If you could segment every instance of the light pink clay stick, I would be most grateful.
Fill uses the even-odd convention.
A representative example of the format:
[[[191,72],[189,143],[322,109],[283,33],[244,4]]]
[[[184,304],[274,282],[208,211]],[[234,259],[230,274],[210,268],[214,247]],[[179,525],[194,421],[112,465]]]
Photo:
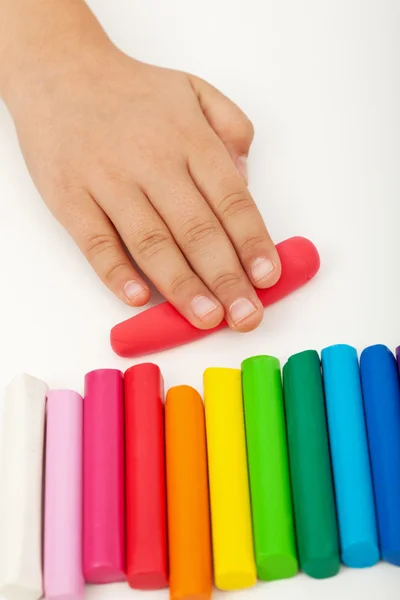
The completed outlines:
[[[83,401],[81,396],[70,390],[49,391],[47,403],[47,431],[46,454],[44,559],[44,578],[45,596],[47,600],[61,599],[66,600],[79,600],[84,597],[84,585],[82,563],[82,451],[83,429]]]

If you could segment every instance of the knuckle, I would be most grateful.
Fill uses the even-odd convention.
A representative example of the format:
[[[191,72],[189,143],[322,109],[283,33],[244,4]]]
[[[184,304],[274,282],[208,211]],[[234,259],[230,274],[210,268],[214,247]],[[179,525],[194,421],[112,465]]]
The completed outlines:
[[[80,186],[75,185],[69,181],[64,180],[52,183],[47,194],[45,191],[44,198],[50,200],[51,204],[51,210],[54,216],[66,227],[70,226],[77,222],[80,218],[77,214],[83,202],[90,201],[90,196],[87,191],[87,190]]]
[[[196,282],[196,276],[192,273],[184,273],[176,276],[171,280],[170,285],[170,291],[173,296],[179,295],[184,289],[189,287]]]
[[[138,254],[146,258],[150,258],[166,249],[170,246],[172,241],[169,235],[163,229],[154,229],[142,233],[138,235],[136,245]]]
[[[183,228],[183,246],[187,249],[194,249],[207,244],[210,240],[212,238],[219,234],[219,228],[217,223],[213,221],[201,221],[197,218],[194,218],[186,223]]]
[[[111,234],[96,234],[91,236],[87,241],[86,254],[91,263],[98,263],[100,260],[100,267],[98,271],[106,284],[109,285],[113,283],[120,272],[125,270],[127,266],[127,262],[124,258],[119,256],[118,248],[119,242],[117,238]]]
[[[108,267],[104,276],[104,280],[106,284],[111,284],[117,277],[120,272],[125,271],[127,265],[125,261],[121,259],[122,260],[116,260],[112,265]]]
[[[240,254],[253,254],[255,250],[259,249],[261,247],[265,247],[265,243],[266,241],[265,237],[261,236],[255,236],[248,238],[240,245],[239,250]]]
[[[189,160],[189,164],[192,159],[195,160],[201,157],[207,156],[208,157],[212,157],[210,161],[211,165],[213,165],[214,158],[215,154],[215,146],[208,136],[201,135],[196,131],[194,132],[190,131],[190,139],[186,140],[189,146],[188,150]]]
[[[232,272],[227,272],[219,274],[212,282],[212,287],[214,291],[217,295],[220,293],[224,294],[228,293],[233,289],[243,284],[244,277],[241,274]]]
[[[116,249],[118,242],[117,238],[111,234],[104,234],[100,233],[91,235],[87,240],[86,245],[86,252],[89,259],[93,259],[103,255],[104,254],[114,253]]]
[[[131,174],[121,168],[117,169],[109,169],[107,176],[107,181],[110,186],[120,186],[129,184],[131,182],[132,178]]]
[[[218,208],[218,210],[222,217],[226,219],[239,216],[249,216],[254,213],[255,208],[252,199],[245,193],[241,191],[234,191],[226,194],[220,202]]]
[[[255,128],[253,122],[247,117],[245,117],[245,123],[244,128],[246,129],[246,133],[247,139],[251,140],[249,141],[253,140],[255,133]]]
[[[93,167],[93,175],[107,188],[113,188],[123,186],[125,186],[131,182],[132,178],[131,174],[124,168],[108,161],[98,161],[100,162]]]
[[[236,120],[232,125],[231,131],[236,138],[244,141],[250,143],[254,137],[254,128],[253,124],[250,120],[246,115],[242,114],[239,119]]]

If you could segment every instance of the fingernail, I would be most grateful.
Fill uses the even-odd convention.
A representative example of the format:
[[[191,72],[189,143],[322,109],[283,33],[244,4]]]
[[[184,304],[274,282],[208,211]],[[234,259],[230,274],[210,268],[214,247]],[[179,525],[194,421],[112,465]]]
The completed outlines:
[[[257,310],[256,306],[249,300],[245,298],[239,298],[231,305],[230,309],[230,313],[233,323],[237,324],[247,318],[253,313]]]
[[[247,160],[247,156],[243,155],[237,158],[236,162],[236,166],[238,170],[244,179],[246,183],[247,186],[248,182],[248,171]]]
[[[213,300],[207,297],[203,296],[197,296],[192,300],[191,304],[192,312],[197,318],[202,319],[217,308],[218,306]]]
[[[133,280],[126,283],[123,289],[124,293],[128,299],[128,300],[132,301],[133,300],[144,291],[144,287],[138,282]]]
[[[263,257],[262,258],[258,258],[252,263],[251,268],[251,272],[253,280],[257,282],[267,277],[274,269],[274,265],[271,260]]]

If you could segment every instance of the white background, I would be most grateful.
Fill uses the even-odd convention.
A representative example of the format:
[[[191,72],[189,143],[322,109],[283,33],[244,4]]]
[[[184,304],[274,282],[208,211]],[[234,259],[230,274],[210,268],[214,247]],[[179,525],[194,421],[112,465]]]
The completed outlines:
[[[399,289],[398,243],[400,186],[399,170],[400,162],[400,0],[203,0],[199,3],[188,0],[93,0],[89,3],[110,35],[125,51],[142,60],[195,73],[216,85],[246,111],[257,129],[250,164],[251,188],[276,243],[295,234],[310,237],[321,251],[322,267],[316,279],[296,294],[267,311],[262,327],[247,336],[223,332],[190,346],[149,357],[162,367],[167,387],[188,382],[201,390],[202,370],[208,366],[239,366],[242,359],[256,353],[274,354],[283,359],[294,352],[345,341],[360,349],[377,341],[394,348],[400,341],[396,293]],[[46,380],[50,386],[70,387],[82,392],[84,372],[93,368],[110,367],[126,368],[133,363],[113,355],[108,340],[110,327],[134,312],[114,298],[98,281],[69,238],[47,212],[27,174],[7,112],[0,103],[0,254],[1,300],[0,323],[0,389],[17,373],[23,370]],[[344,600],[358,598],[397,600],[400,592],[400,569],[383,565],[361,572],[344,570],[333,580],[318,582],[298,575],[294,580],[267,584],[239,595],[250,600],[264,595],[271,600]],[[87,598],[120,600],[140,595],[123,585],[88,590]],[[166,592],[144,594],[144,598],[168,598]],[[233,600],[238,594],[220,594]]]

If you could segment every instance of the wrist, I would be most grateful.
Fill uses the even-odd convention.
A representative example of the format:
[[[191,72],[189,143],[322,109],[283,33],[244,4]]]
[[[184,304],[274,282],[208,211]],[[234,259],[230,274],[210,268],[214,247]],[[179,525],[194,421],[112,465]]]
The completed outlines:
[[[0,9],[2,3],[6,5],[0,16],[0,94],[9,106],[33,87],[54,85],[56,81],[78,68],[85,68],[85,63],[96,60],[96,55],[100,54],[106,49],[114,47],[97,20],[83,0],[0,0]]]

